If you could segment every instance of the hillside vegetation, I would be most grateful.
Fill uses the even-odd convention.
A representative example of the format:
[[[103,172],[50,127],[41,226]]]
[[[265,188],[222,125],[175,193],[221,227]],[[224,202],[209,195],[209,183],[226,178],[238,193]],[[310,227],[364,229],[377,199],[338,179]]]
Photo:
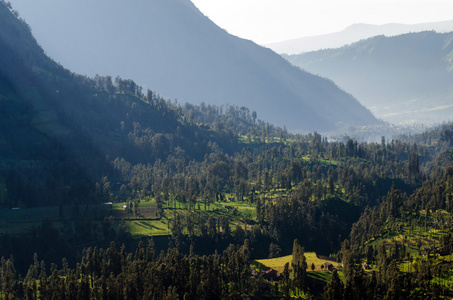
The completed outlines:
[[[402,136],[389,140],[383,137],[379,143],[359,142],[349,138],[330,140],[316,132],[298,135],[258,119],[258,113],[247,108],[230,105],[184,104],[164,99],[152,90],[144,90],[132,80],[105,76],[86,77],[74,74],[54,63],[35,42],[27,27],[0,2],[0,24],[5,38],[0,39],[0,208],[0,296],[4,298],[49,299],[208,299],[305,298],[348,299],[450,297],[452,276],[450,258],[453,252],[451,233],[453,170],[453,124],[446,124],[416,136]]]

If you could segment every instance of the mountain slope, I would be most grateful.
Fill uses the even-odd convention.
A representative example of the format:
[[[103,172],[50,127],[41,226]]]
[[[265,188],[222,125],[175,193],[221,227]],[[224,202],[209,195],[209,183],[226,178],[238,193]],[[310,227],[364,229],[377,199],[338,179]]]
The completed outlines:
[[[209,144],[229,152],[238,145],[232,133],[184,122],[180,107],[176,107],[163,99],[151,94],[145,97],[135,89],[127,91],[126,86],[136,86],[133,81],[119,79],[114,85],[109,77],[92,79],[71,73],[46,56],[33,37],[26,24],[18,20],[0,0],[0,186],[2,190],[0,197],[0,207],[29,206],[47,205],[60,203],[66,205],[82,202],[87,203],[99,200],[95,193],[95,183],[106,176],[118,180],[122,178],[112,169],[111,160],[121,157],[133,163],[153,163],[158,159],[165,160],[170,154],[190,160],[203,158],[209,151]],[[5,197],[3,191],[8,191]]]
[[[78,1],[77,5],[68,1],[47,0],[37,3],[33,1],[12,1],[14,5],[30,24],[34,33],[47,53],[57,61],[76,72],[93,76],[97,73],[134,79],[139,84],[154,89],[163,96],[193,103],[230,104],[247,107],[258,112],[258,118],[292,129],[313,130],[330,130],[341,124],[366,125],[376,123],[376,119],[351,96],[338,89],[333,83],[299,70],[268,49],[230,35],[209,20],[188,0],[168,0],[136,1],[132,4],[124,1]]]
[[[91,164],[92,168],[84,169],[78,157],[72,149],[72,142],[79,144],[80,149],[92,149],[89,139],[82,137],[79,130],[72,129],[61,118],[61,111],[56,104],[56,87],[42,84],[51,77],[56,81],[67,79],[69,73],[48,59],[34,39],[25,24],[20,24],[4,5],[0,3],[0,73],[0,183],[7,187],[8,197],[2,197],[0,207],[31,205],[44,205],[70,199],[79,198],[90,199],[90,182],[98,169],[105,169],[102,157],[97,151],[84,151],[86,163]],[[67,190],[66,186],[73,186],[77,190]],[[11,204],[8,199],[14,199]]]
[[[367,107],[379,117],[392,122],[422,122],[429,123],[450,120],[453,110],[453,33],[420,32],[393,37],[377,36],[342,48],[322,50],[298,55],[284,56],[292,63],[311,72],[330,78],[343,88],[349,91]]]
[[[264,45],[278,53],[293,54],[299,54],[305,52],[317,51],[323,49],[336,48],[378,35],[393,36],[413,32],[417,32],[433,30],[442,33],[453,31],[453,20],[449,21],[425,23],[409,25],[403,24],[386,24],[382,25],[360,24],[354,24],[341,31],[333,33],[322,35],[306,37]]]

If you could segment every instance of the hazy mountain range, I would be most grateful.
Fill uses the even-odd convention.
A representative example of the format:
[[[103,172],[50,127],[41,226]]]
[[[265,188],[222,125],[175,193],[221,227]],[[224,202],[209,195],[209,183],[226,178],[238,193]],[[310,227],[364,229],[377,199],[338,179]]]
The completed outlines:
[[[284,56],[292,63],[308,71],[331,79],[343,88],[352,94],[378,117],[391,122],[434,123],[450,120],[453,112],[453,33],[438,33],[431,31],[417,33],[411,33],[392,37],[378,36],[336,49],[329,49],[295,55]]]
[[[330,130],[343,125],[368,125],[378,123],[373,115],[350,95],[341,90],[332,82],[300,70],[270,50],[229,34],[217,26],[201,13],[189,0],[113,1],[71,1],[49,0],[39,1],[21,0],[12,2],[13,6],[31,27],[34,35],[47,54],[65,67],[74,72],[91,76],[96,74],[133,79],[137,83],[155,91],[168,98],[176,98],[181,102],[221,104],[230,104],[247,107],[258,112],[258,118],[290,129],[313,130]]]
[[[278,53],[295,54],[323,49],[336,48],[378,35],[393,36],[413,32],[429,31],[433,30],[441,33],[453,31],[453,20],[409,25],[403,24],[388,24],[382,25],[360,24],[354,24],[341,31],[329,34],[299,38],[265,45]]]

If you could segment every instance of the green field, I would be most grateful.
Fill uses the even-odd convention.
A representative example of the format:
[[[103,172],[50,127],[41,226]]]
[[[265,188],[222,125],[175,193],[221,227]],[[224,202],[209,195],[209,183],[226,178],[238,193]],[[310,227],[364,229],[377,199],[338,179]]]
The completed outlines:
[[[285,263],[289,263],[291,271],[292,254],[287,256],[279,257],[277,258],[256,260],[257,263],[266,267],[274,269],[279,272],[283,272]],[[305,255],[307,262],[308,267],[308,271],[311,271],[311,267],[312,263],[316,266],[314,271],[321,271],[326,270],[321,268],[321,264],[322,265],[327,262],[333,264],[335,268],[339,268],[340,264],[331,260],[320,259],[315,252],[306,252]]]
[[[126,226],[130,232],[133,236],[138,238],[142,237],[153,236],[170,235],[171,232],[168,227],[166,220],[132,220],[126,222]]]
[[[104,217],[114,216],[114,226],[116,229],[122,220],[123,220],[127,229],[135,239],[148,236],[154,236],[171,235],[171,230],[169,230],[169,225],[175,212],[184,215],[189,212],[185,209],[188,203],[174,202],[172,200],[171,205],[164,205],[163,216],[159,217],[157,213],[157,206],[155,200],[151,199],[148,201],[141,201],[138,205],[136,215],[134,209],[125,209],[122,207],[131,203],[123,202],[103,205],[101,204],[79,205],[79,219],[89,220],[97,224],[97,228],[102,228],[102,221]],[[0,209],[0,234],[18,235],[30,233],[30,229],[40,227],[43,220],[47,220],[52,221],[53,225],[58,228],[62,228],[65,221],[73,219],[74,207],[70,206],[63,206],[62,211],[64,220],[61,220],[61,212],[59,206],[48,206],[50,207],[28,208],[21,208],[17,210],[5,209]],[[253,204],[224,201],[208,204],[204,209],[204,203],[199,202],[192,208],[195,213],[201,213],[207,218],[211,217],[216,218],[227,216],[230,220],[230,226],[232,230],[238,224],[245,228],[244,220],[255,220],[256,216],[255,206]]]

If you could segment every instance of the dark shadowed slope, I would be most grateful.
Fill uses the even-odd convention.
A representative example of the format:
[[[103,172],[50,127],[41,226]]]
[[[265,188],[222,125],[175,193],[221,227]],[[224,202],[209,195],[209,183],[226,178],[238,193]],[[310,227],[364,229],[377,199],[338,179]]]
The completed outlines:
[[[165,159],[170,155],[185,155],[186,160],[201,159],[207,152],[209,143],[228,151],[238,145],[232,133],[213,130],[208,126],[184,122],[179,107],[169,106],[165,100],[155,96],[145,97],[123,87],[133,82],[125,79],[122,85],[106,84],[107,78],[93,80],[70,72],[47,57],[34,39],[26,25],[18,20],[0,0],[0,187],[7,187],[9,199],[14,199],[14,203],[5,203],[4,196],[0,200],[0,208],[15,206],[29,206],[98,201],[94,189],[96,181],[105,176],[119,179],[109,161],[121,156],[131,162],[153,163],[156,159]]]
[[[188,0],[116,1],[92,1],[84,0],[75,2],[51,0],[41,1],[13,1],[13,5],[30,24],[38,40],[48,54],[63,65],[78,73],[90,75],[100,74],[132,78],[139,84],[157,91],[163,96],[194,103],[231,104],[248,107],[258,112],[258,118],[292,129],[313,130],[329,130],[345,124],[366,125],[377,123],[376,119],[350,95],[340,90],[333,83],[299,70],[268,49],[230,35],[209,20]]]
[[[322,50],[298,55],[287,56],[288,61],[309,71],[332,79],[340,86],[353,94],[362,103],[379,117],[392,122],[440,122],[451,119],[453,111],[453,33],[446,33],[442,34],[431,32],[412,33],[394,37],[377,36],[342,48]]]

